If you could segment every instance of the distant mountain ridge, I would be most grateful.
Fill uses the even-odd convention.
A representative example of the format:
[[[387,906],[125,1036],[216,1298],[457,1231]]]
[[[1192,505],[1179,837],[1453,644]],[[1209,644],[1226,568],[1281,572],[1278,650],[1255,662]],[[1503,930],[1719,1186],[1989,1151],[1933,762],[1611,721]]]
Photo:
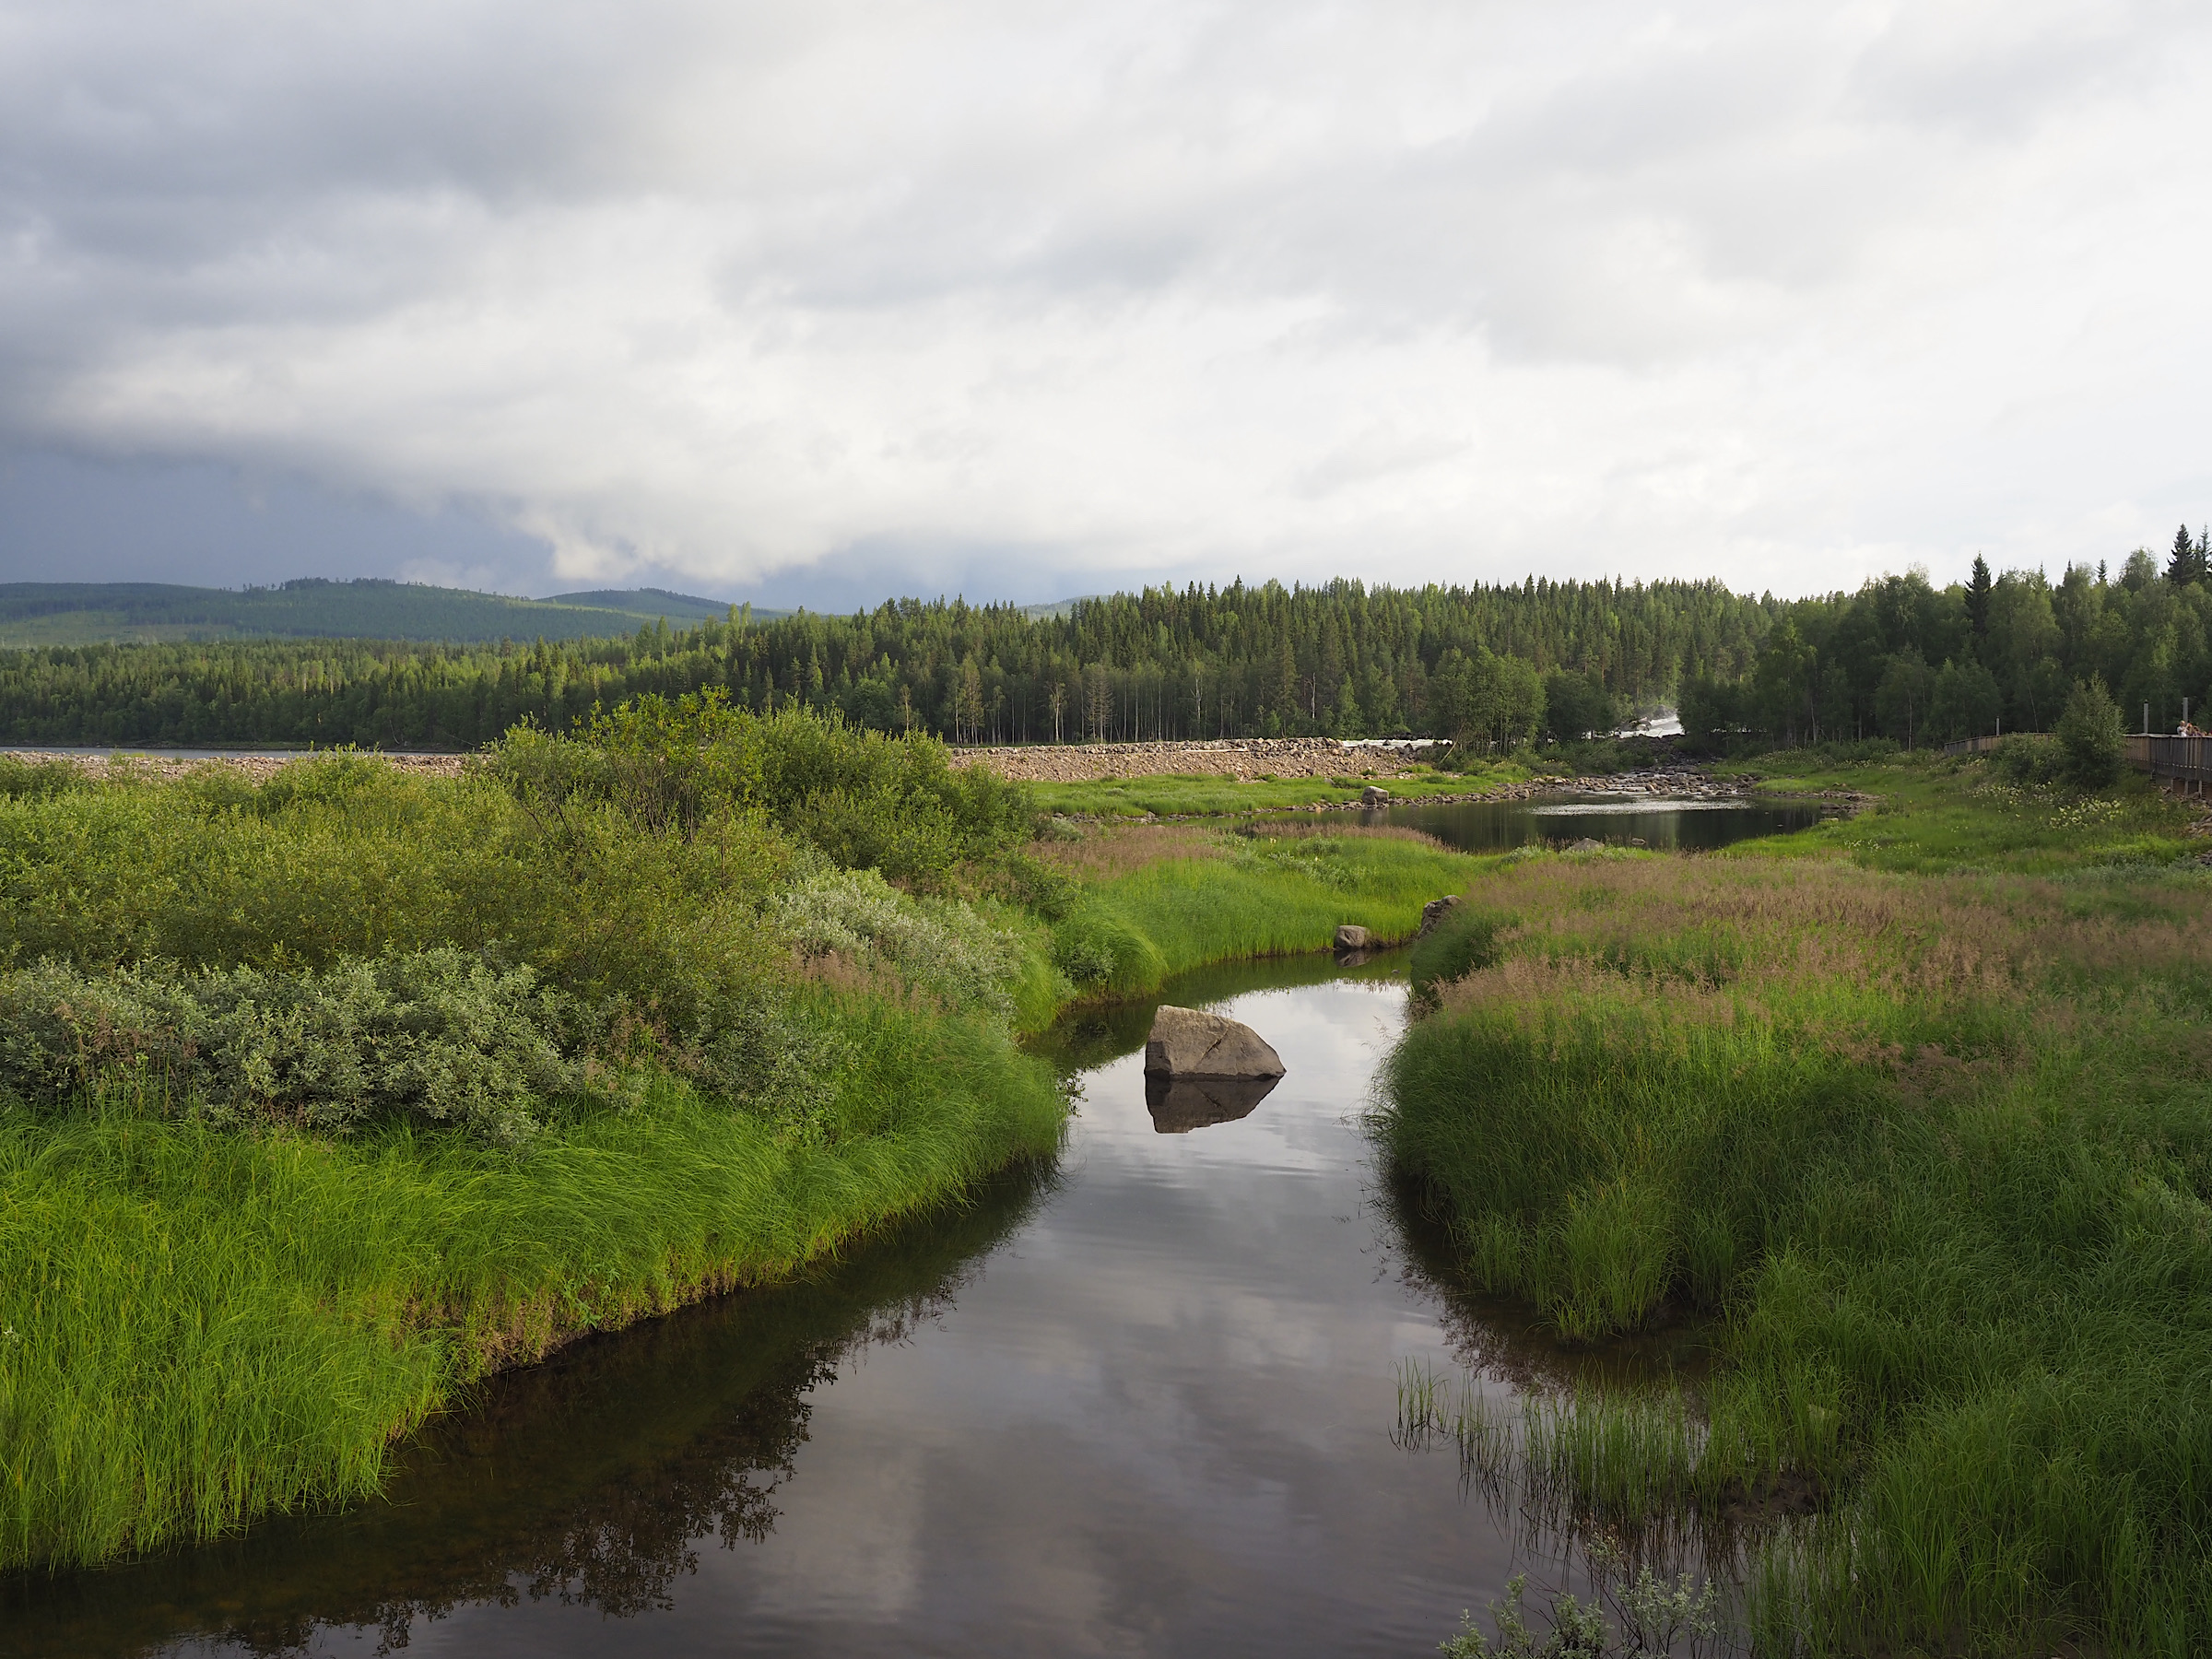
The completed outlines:
[[[538,600],[381,579],[341,581],[308,577],[272,587],[236,590],[142,582],[0,582],[0,647],[260,638],[314,637],[466,642],[625,636],[660,618],[677,627],[726,617],[731,606],[722,602],[655,589],[598,590]],[[754,614],[764,621],[786,613],[762,610]]]
[[[730,607],[729,602],[680,594],[654,587],[626,590],[593,590],[550,595],[540,603],[619,610],[631,614],[667,617],[673,623],[679,616],[688,619],[724,619]],[[765,618],[788,614],[781,611],[756,611],[755,615]]]

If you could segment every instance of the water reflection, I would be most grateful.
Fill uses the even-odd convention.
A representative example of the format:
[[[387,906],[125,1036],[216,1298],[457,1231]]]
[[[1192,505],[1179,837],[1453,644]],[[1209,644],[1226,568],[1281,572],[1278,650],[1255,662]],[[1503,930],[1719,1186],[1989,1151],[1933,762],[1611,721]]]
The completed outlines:
[[[1585,795],[1541,797],[1532,800],[1400,805],[1359,814],[1362,823],[1400,825],[1418,830],[1465,852],[1485,852],[1591,839],[1616,845],[1675,851],[1707,851],[1757,837],[1796,831],[1819,822],[1827,811],[1813,803]]]
[[[1146,1100],[1156,1131],[1161,1134],[1181,1134],[1241,1119],[1250,1114],[1273,1089],[1280,1078],[1173,1078],[1157,1073],[1146,1075]]]

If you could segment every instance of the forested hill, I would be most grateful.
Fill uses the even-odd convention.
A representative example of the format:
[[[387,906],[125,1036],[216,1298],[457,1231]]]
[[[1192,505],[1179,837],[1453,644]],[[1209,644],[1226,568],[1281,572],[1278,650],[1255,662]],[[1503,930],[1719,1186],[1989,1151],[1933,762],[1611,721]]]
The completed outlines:
[[[1683,671],[1729,684],[1747,672],[1780,606],[1707,583],[1531,581],[1516,585],[1392,590],[1340,581],[1323,587],[1161,588],[1077,601],[1058,615],[942,601],[897,601],[865,614],[655,624],[614,637],[479,646],[289,640],[61,646],[0,653],[0,737],[16,742],[208,745],[276,742],[471,748],[528,717],[554,729],[639,692],[675,694],[716,686],[752,709],[795,700],[879,730],[925,729],[960,741],[1441,732],[1492,725],[1502,738],[1527,735],[1547,717],[1556,729],[1602,726],[1618,710],[1665,700]]]
[[[424,641],[574,639],[622,633],[662,617],[680,625],[727,615],[722,602],[653,589],[594,591],[535,600],[389,580],[331,581],[307,578],[275,586],[232,590],[156,583],[0,582],[0,646],[275,637],[368,638]]]

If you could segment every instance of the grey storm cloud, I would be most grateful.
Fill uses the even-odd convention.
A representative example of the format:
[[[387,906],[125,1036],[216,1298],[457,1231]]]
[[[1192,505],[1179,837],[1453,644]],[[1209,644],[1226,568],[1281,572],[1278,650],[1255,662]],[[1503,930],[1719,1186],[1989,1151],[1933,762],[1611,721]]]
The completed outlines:
[[[2151,4],[1268,4],[410,5],[0,5],[0,433],[4,572],[133,543],[112,573],[223,576],[221,546],[176,529],[210,478],[274,479],[303,549],[327,500],[332,548],[416,573],[544,585],[639,576],[724,591],[965,580],[1037,597],[1169,575],[1462,579],[1608,572],[1701,575],[1797,593],[1912,561],[2094,558],[2206,511],[2199,396],[2212,335],[2200,298],[2212,13]]]

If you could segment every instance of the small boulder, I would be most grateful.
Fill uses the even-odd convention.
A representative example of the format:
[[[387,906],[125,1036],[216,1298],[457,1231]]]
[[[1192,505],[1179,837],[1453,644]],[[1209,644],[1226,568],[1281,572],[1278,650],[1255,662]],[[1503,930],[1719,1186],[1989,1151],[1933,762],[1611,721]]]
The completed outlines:
[[[1391,797],[1388,790],[1380,786],[1370,784],[1363,789],[1360,803],[1363,807],[1382,807],[1390,805]]]
[[[1588,853],[1604,851],[1605,842],[1593,838],[1583,837],[1573,841],[1566,850],[1571,853]]]
[[[1460,895],[1447,895],[1428,902],[1423,908],[1418,936],[1425,937],[1444,921],[1454,908],[1462,902]]]
[[[1340,951],[1367,949],[1373,942],[1370,930],[1361,925],[1347,924],[1341,925],[1335,930],[1334,941],[1335,948]]]
[[[1249,1027],[1231,1019],[1196,1010],[1164,1005],[1157,1010],[1146,1048],[1145,1070],[1147,1076],[1206,1078],[1273,1078],[1284,1076],[1285,1068],[1275,1050]]]

